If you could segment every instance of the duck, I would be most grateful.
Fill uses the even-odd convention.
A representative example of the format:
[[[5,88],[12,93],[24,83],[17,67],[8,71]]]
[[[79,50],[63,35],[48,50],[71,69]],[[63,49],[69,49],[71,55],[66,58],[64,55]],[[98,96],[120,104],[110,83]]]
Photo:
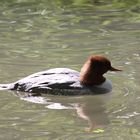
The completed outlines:
[[[118,71],[122,71],[122,70],[112,67],[111,62],[109,59],[103,56],[99,55],[91,55],[93,56],[89,56],[87,60],[82,67],[80,72],[77,71],[72,69],[66,68],[54,68],[47,70],[35,73],[19,80],[13,83],[7,84],[0,84],[0,90],[12,90],[30,93],[50,93],[56,95],[72,95],[95,94],[106,93],[111,91],[112,89],[112,85],[111,81],[105,78],[103,75],[109,71],[113,71],[117,72]]]

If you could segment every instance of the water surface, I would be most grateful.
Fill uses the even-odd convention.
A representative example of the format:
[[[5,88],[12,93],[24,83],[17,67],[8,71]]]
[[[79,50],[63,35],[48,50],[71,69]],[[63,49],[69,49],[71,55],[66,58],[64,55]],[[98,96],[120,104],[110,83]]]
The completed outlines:
[[[104,140],[122,140],[131,139],[135,140],[140,139],[140,131],[139,127],[140,117],[140,111],[139,107],[140,103],[140,98],[139,94],[140,90],[139,84],[140,84],[139,68],[140,62],[140,24],[139,5],[138,1],[133,2],[129,1],[119,3],[112,1],[109,2],[103,1],[66,1],[59,0],[55,1],[46,0],[39,1],[31,0],[30,2],[25,0],[15,0],[11,1],[1,1],[0,12],[0,83],[6,83],[13,82],[32,73],[56,67],[68,67],[79,71],[84,62],[89,55],[96,54],[104,55],[111,59],[113,65],[124,70],[120,73],[109,73],[105,76],[113,82],[113,88],[112,92],[105,95],[95,96],[62,96],[44,95],[41,97],[35,97],[25,98],[26,93],[18,93],[10,91],[0,91],[0,139],[22,139],[37,140],[41,139],[60,140],[89,140],[93,139]]]

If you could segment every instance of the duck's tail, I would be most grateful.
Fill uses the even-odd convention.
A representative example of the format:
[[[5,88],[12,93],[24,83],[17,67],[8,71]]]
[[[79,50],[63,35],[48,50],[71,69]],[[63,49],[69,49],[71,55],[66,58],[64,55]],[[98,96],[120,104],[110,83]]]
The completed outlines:
[[[14,88],[14,84],[12,83],[8,84],[0,84],[0,90],[10,90]]]

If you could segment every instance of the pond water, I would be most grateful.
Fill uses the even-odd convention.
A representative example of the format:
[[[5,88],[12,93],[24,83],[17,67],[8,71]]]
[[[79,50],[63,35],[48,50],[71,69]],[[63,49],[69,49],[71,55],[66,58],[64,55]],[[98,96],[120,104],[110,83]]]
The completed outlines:
[[[8,83],[13,82],[21,78],[33,73],[55,67],[68,67],[79,71],[84,62],[89,55],[96,54],[104,55],[111,59],[113,65],[123,70],[123,72],[106,74],[106,77],[111,80],[113,84],[113,88],[112,92],[104,95],[82,96],[62,96],[44,95],[40,97],[35,97],[25,98],[26,93],[18,93],[11,91],[0,91],[0,139],[9,140],[13,139],[44,140],[125,140],[136,140],[140,139],[140,94],[140,77],[139,73],[140,69],[140,9],[140,4],[138,0],[132,1],[128,0],[124,2],[111,1],[85,0],[66,1],[58,0],[54,1],[48,0],[21,0],[5,1],[1,0],[0,3],[0,83]]]

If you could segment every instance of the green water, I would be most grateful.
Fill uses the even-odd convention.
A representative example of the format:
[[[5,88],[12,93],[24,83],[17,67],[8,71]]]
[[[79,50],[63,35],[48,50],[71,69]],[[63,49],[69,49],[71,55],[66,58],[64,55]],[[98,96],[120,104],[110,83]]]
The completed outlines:
[[[0,91],[0,139],[3,140],[21,139],[26,140],[94,140],[136,140],[140,139],[140,98],[139,94],[140,90],[140,77],[139,73],[140,57],[140,0],[129,1],[131,0],[122,1],[110,0],[109,1],[101,0],[47,0],[5,0],[1,0],[0,3],[0,83],[8,83],[13,82],[21,78],[33,73],[55,67],[68,67],[80,71],[81,67],[89,55],[96,54],[104,55],[111,59],[113,66],[124,70],[123,72],[106,74],[106,77],[111,80],[113,84],[113,88],[112,92],[105,95],[95,96],[76,96],[76,97],[45,95],[42,97],[24,98],[25,93],[17,93],[10,91]]]

